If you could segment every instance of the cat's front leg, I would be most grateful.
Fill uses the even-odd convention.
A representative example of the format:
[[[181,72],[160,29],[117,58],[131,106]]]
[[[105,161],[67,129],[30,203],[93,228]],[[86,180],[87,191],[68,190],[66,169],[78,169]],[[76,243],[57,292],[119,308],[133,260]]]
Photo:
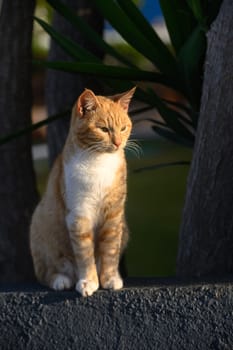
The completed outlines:
[[[91,223],[89,219],[84,217],[75,216],[71,212],[67,217],[67,224],[69,231],[71,243],[77,268],[78,280],[76,284],[76,290],[83,296],[89,296],[93,294],[98,288],[99,284],[95,261],[94,254],[94,235]]]
[[[118,270],[119,268],[119,262],[121,249],[122,233],[122,224],[117,221],[108,221],[102,228],[99,233],[98,242],[98,254],[100,283],[102,288],[115,290],[123,288],[123,282]]]

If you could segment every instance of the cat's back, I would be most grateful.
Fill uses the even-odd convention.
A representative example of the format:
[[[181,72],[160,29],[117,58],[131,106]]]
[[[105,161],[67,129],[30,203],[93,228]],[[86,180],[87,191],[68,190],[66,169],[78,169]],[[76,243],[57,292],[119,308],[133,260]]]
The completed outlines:
[[[56,159],[50,173],[45,191],[33,214],[31,226],[39,223],[39,225],[45,224],[51,218],[55,216],[57,221],[63,216],[65,206],[64,201],[64,186],[62,160],[62,155],[60,154]]]

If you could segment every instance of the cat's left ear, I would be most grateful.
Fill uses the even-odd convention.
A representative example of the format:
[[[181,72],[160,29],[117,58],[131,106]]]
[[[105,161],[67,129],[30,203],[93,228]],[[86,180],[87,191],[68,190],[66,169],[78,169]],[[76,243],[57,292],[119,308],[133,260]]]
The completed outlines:
[[[90,112],[96,110],[96,109],[98,105],[98,101],[96,95],[91,91],[93,90],[85,89],[83,93],[79,96],[76,106],[77,111],[80,116],[83,117],[86,112]]]
[[[136,89],[136,87],[135,87],[130,90],[121,94],[118,94],[110,97],[113,101],[119,103],[122,108],[127,112],[128,112],[129,105],[132,98]]]

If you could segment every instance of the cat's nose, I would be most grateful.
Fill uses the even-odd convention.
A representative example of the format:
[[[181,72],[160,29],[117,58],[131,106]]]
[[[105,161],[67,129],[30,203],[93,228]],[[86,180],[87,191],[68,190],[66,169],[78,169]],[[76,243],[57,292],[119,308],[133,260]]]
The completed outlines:
[[[122,141],[120,138],[119,138],[115,138],[113,139],[113,143],[118,149],[120,145],[121,145]]]

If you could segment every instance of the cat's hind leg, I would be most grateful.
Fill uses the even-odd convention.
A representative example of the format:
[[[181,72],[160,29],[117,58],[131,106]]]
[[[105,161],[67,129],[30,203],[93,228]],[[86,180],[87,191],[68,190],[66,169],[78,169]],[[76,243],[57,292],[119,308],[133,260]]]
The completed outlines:
[[[69,289],[73,286],[72,279],[68,276],[64,274],[58,273],[53,275],[50,281],[50,287],[55,290],[60,290]]]
[[[73,264],[70,260],[63,258],[56,265],[56,267],[51,268],[47,271],[46,278],[47,283],[46,284],[51,288],[58,291],[61,290],[69,289],[74,286],[76,280],[76,276],[75,269]]]

